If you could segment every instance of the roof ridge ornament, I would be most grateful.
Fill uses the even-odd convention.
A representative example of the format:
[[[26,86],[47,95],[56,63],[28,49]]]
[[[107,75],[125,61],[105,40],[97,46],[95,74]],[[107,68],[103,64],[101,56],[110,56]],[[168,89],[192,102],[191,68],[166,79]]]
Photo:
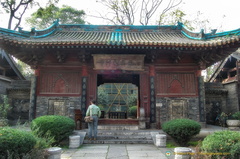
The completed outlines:
[[[211,29],[211,33],[209,34],[214,35],[215,35],[217,31],[217,29]]]
[[[177,27],[178,29],[182,29],[184,26],[184,24],[183,23],[178,21],[177,23]]]

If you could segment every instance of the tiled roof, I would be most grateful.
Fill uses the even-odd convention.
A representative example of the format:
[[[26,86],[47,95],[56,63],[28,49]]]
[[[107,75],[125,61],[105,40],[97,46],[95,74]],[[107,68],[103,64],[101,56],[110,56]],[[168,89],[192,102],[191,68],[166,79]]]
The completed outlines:
[[[153,47],[166,48],[164,47],[185,48],[207,48],[223,46],[228,44],[235,43],[240,41],[240,29],[232,31],[220,33],[214,33],[204,34],[203,32],[197,33],[193,33],[189,31],[180,23],[176,26],[122,26],[100,25],[59,25],[57,21],[49,28],[45,30],[37,31],[33,29],[29,32],[21,30],[21,29],[17,32],[6,29],[0,28],[0,41],[8,42],[12,43],[16,45],[35,46],[39,47],[52,46],[71,46],[94,47],[122,47],[126,48],[131,47],[140,47],[142,48]]]

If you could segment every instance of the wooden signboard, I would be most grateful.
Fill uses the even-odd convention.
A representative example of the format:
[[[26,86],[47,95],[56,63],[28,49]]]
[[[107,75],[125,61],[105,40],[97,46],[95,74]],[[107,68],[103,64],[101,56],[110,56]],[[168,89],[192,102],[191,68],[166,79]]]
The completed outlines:
[[[144,65],[144,59],[145,55],[139,55],[131,54],[133,55],[121,54],[122,55],[114,54],[108,54],[110,55],[102,54],[95,54],[97,55],[93,55],[94,61],[94,69],[99,70],[126,70],[139,71],[143,71]]]

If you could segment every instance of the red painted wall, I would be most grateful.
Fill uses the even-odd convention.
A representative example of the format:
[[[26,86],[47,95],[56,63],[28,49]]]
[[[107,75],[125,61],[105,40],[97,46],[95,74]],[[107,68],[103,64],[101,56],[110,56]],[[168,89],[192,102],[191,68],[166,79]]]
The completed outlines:
[[[81,85],[82,87],[81,81],[82,77],[81,72],[81,70],[77,69],[78,70],[66,69],[54,69],[54,70],[51,68],[43,68],[45,69],[40,69],[38,79],[38,95],[55,96],[79,96],[81,93]]]

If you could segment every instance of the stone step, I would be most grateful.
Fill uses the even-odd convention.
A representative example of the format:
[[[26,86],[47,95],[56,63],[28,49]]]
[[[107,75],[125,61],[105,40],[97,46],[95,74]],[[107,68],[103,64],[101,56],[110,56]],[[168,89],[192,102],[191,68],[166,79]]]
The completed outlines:
[[[140,140],[151,140],[152,138],[152,137],[148,135],[149,136],[130,136],[122,135],[112,136],[108,135],[110,136],[104,135],[98,135],[98,139],[101,140],[107,140],[105,139],[110,140],[114,139],[117,140],[132,139],[137,140],[135,139]]]
[[[137,125],[98,125],[98,130],[139,130],[139,126]]]
[[[116,140],[118,139],[104,139],[106,140],[97,139],[96,141],[90,140],[84,140],[84,142],[82,143],[87,144],[153,144],[153,140],[141,140],[125,139],[127,140],[120,139]]]
[[[140,136],[151,135],[151,132],[149,131],[142,131],[136,130],[138,131],[134,130],[98,130],[98,134],[101,135],[110,135],[115,136],[119,135],[132,136]]]
[[[98,137],[96,141],[90,140],[85,139],[83,143],[88,144],[153,144],[154,142],[152,136],[152,132],[158,132],[157,130],[153,131],[155,130],[98,130]],[[87,134],[87,129],[85,131]]]

